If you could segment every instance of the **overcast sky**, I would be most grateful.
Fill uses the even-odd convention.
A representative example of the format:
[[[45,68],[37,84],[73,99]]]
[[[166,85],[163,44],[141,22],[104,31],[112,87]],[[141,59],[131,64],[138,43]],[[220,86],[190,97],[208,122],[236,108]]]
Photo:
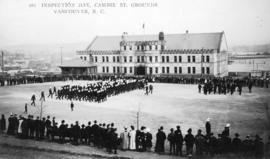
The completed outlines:
[[[147,0],[105,0],[108,2],[157,2],[159,7],[151,8],[130,8],[126,9],[118,8],[105,8],[105,14],[94,15],[94,14],[67,15],[53,14],[53,9],[40,7],[40,3],[45,2],[88,2],[92,3],[106,1],[104,0],[0,0],[0,47],[8,45],[31,44],[46,44],[82,42],[90,42],[97,35],[120,35],[124,32],[128,32],[128,34],[143,34],[142,24],[145,22],[145,34],[156,34],[160,31],[164,31],[164,33],[183,33],[188,29],[190,33],[195,32],[216,32],[225,31],[226,36],[229,46],[238,45],[263,44],[270,43],[270,0]],[[36,2],[37,8],[29,8],[30,2]]]

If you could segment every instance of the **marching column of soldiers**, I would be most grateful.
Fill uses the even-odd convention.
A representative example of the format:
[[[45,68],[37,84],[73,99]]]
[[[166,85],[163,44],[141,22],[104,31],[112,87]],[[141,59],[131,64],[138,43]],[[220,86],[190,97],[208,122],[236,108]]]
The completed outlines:
[[[50,116],[41,119],[38,117],[34,118],[34,116],[30,115],[26,118],[22,116],[17,117],[17,114],[11,114],[8,120],[7,132],[6,129],[6,120],[3,114],[0,120],[0,127],[1,129],[0,134],[5,132],[9,135],[12,135],[24,139],[48,140],[53,142],[64,143],[68,142],[77,145],[81,144],[93,146],[106,149],[107,153],[117,153],[117,149],[120,148],[123,150],[131,150],[141,152],[152,151],[152,140],[153,138],[149,128],[142,126],[140,130],[135,130],[134,126],[131,126],[129,131],[126,126],[123,131],[119,136],[113,123],[99,123],[95,120],[92,125],[90,121],[85,125],[80,125],[78,121],[73,124],[67,124],[63,119],[59,125],[55,120],[55,116],[51,121]],[[259,135],[252,136],[248,135],[244,139],[240,139],[240,135],[236,132],[233,138],[230,137],[230,124],[226,124],[222,133],[218,134],[218,137],[214,136],[211,127],[210,119],[208,118],[205,124],[205,134],[203,134],[203,130],[198,129],[197,134],[193,135],[191,127],[188,129],[187,134],[183,135],[180,125],[176,126],[176,131],[171,127],[170,132],[167,136],[162,126],[157,130],[154,151],[159,154],[166,154],[165,142],[169,142],[169,154],[177,156],[190,156],[194,155],[199,156],[211,156],[228,154],[232,154],[244,156],[254,156],[260,158],[264,156],[270,155],[270,135],[268,139],[269,140],[265,145],[264,143]]]
[[[61,99],[76,100],[82,101],[97,102],[102,102],[106,101],[108,97],[113,96],[119,95],[119,94],[138,89],[143,89],[145,85],[145,81],[144,79],[140,80],[136,79],[114,79],[116,80],[111,80],[94,83],[90,83],[85,86],[77,85],[67,85],[63,86],[57,90],[57,95],[56,99],[63,100]],[[49,90],[49,94],[52,94],[52,90]]]

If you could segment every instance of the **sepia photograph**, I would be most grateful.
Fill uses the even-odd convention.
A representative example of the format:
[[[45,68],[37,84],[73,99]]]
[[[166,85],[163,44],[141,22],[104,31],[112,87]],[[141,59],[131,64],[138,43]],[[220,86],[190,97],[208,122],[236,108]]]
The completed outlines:
[[[65,0],[0,0],[0,159],[187,159],[270,159],[270,4],[270,0]]]

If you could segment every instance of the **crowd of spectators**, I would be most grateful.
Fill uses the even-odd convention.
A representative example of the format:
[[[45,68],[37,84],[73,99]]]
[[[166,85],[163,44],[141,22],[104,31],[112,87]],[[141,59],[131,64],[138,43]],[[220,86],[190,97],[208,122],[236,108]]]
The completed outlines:
[[[205,130],[198,129],[197,134],[193,134],[193,130],[189,128],[186,134],[182,133],[180,125],[176,125],[176,129],[171,128],[167,136],[162,125],[153,138],[149,128],[143,126],[139,129],[135,130],[135,126],[126,127],[118,134],[114,123],[98,123],[95,119],[93,123],[90,121],[86,124],[80,124],[79,121],[69,124],[63,120],[58,124],[53,116],[52,121],[49,115],[45,118],[35,117],[29,114],[27,118],[15,114],[11,114],[7,121],[7,126],[4,114],[0,121],[1,134],[3,133],[23,139],[46,140],[52,142],[63,143],[71,143],[75,145],[87,145],[96,147],[105,150],[109,153],[117,153],[117,149],[128,151],[149,152],[153,151],[159,154],[165,154],[179,156],[211,156],[231,154],[237,156],[244,156],[248,157],[252,156],[258,158],[269,155],[269,148],[270,136],[267,143],[264,143],[262,139],[259,135],[252,136],[248,135],[242,140],[237,132],[231,138],[230,129],[230,124],[226,124],[223,131],[215,136],[211,129],[210,119],[207,119],[205,126]],[[167,141],[169,144],[169,148],[165,147]],[[151,143],[155,140],[155,144]]]

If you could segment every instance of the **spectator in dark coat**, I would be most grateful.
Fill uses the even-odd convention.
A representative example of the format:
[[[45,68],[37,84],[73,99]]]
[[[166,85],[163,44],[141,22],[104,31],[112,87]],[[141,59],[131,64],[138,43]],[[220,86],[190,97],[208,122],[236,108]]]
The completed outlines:
[[[152,134],[150,132],[150,128],[146,128],[146,132],[145,136],[146,140],[145,138],[146,142],[146,149],[147,151],[151,151],[152,145]]]
[[[183,138],[182,133],[180,129],[180,128],[179,124],[176,128],[177,128],[177,131],[176,129],[174,133],[175,137],[174,135],[175,140],[176,150],[176,155],[178,155],[182,156],[182,150],[183,142]]]
[[[188,129],[188,133],[185,137],[184,139],[186,143],[186,148],[187,156],[192,156],[193,151],[193,147],[195,140],[194,136],[192,134],[192,129],[190,129],[192,128]]]
[[[262,138],[258,137],[260,136],[258,135],[255,136],[254,144],[254,148],[255,156],[259,158],[262,158],[264,154],[264,143],[262,142]]]
[[[241,139],[239,139],[239,135],[237,132],[235,135],[235,138],[233,138],[232,143],[232,149],[234,153],[238,154],[240,152],[241,148]]]
[[[196,154],[197,155],[201,155],[203,154],[203,150],[206,145],[205,146],[206,139],[205,141],[205,137],[206,136],[202,135],[202,132],[199,128],[197,135],[195,137]]]
[[[207,118],[205,126],[206,130],[206,136],[209,137],[211,132],[211,129],[210,118]]]
[[[3,133],[6,129],[6,120],[4,114],[2,114],[2,116],[0,120],[0,133]]]
[[[170,132],[168,135],[167,140],[169,141],[170,151],[170,155],[173,154],[175,154],[175,140],[174,129],[172,128],[171,127]]]
[[[161,128],[159,129],[157,134],[156,135],[156,144],[155,151],[160,154],[165,152],[164,144],[166,139],[166,135],[163,131],[163,127],[159,127]]]

